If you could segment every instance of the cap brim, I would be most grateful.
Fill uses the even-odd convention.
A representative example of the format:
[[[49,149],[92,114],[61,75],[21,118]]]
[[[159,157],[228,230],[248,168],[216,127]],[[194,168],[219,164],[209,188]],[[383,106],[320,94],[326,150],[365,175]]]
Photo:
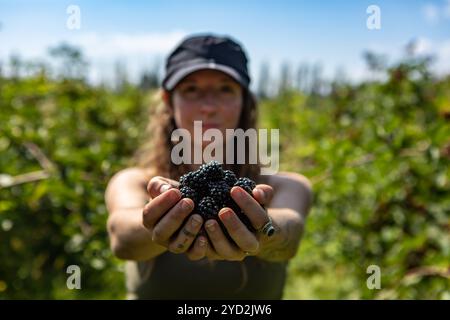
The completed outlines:
[[[230,76],[239,83],[246,88],[248,87],[248,82],[240,76],[240,74],[230,67],[212,62],[204,62],[189,66],[181,69],[172,74],[169,78],[166,78],[163,82],[163,87],[167,90],[171,90],[184,78],[195,71],[207,69],[220,71]]]

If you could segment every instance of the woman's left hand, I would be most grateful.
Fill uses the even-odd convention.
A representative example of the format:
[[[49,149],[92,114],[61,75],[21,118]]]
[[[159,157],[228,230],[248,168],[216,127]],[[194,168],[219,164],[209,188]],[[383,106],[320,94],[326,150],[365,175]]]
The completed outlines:
[[[206,257],[212,260],[224,260],[241,261],[247,256],[257,254],[269,239],[266,235],[264,235],[257,231],[252,233],[239,218],[233,210],[229,208],[223,208],[219,213],[219,218],[224,225],[235,244],[229,241],[226,237],[217,221],[211,219],[205,222],[205,228],[212,243],[208,243]],[[273,188],[265,184],[259,184],[252,191],[253,197],[240,187],[233,187],[231,190],[231,195],[234,200],[244,212],[250,221],[255,230],[259,230],[270,220],[267,211],[260,205],[269,205],[274,193]]]

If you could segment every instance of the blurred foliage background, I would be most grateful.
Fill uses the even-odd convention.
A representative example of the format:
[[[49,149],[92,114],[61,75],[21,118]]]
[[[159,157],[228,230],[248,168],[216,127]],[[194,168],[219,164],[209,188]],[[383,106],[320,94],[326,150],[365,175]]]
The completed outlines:
[[[343,77],[328,81],[320,78],[317,67],[302,66],[294,82],[289,66],[284,66],[277,81],[270,77],[266,66],[262,66],[262,76],[256,91],[260,99],[260,128],[280,128],[281,170],[300,172],[312,180],[314,191],[314,202],[298,254],[290,263],[284,299],[450,299],[450,165],[450,76],[438,78],[429,72],[432,58],[415,55],[410,49],[400,61],[388,64],[384,58],[371,53],[364,55],[374,78],[361,83],[350,83]],[[125,298],[123,262],[113,257],[110,250],[105,225],[107,214],[104,202],[104,190],[111,176],[128,165],[132,154],[143,140],[151,102],[159,82],[158,73],[144,73],[139,84],[132,84],[120,73],[115,86],[89,84],[85,76],[89,66],[78,49],[63,44],[49,51],[55,64],[25,61],[13,56],[8,63],[10,72],[7,76],[0,68],[0,299],[121,299]],[[66,288],[67,266],[80,265],[82,271],[81,290],[70,290]],[[381,290],[368,290],[366,283],[369,265],[378,265],[381,271]]]

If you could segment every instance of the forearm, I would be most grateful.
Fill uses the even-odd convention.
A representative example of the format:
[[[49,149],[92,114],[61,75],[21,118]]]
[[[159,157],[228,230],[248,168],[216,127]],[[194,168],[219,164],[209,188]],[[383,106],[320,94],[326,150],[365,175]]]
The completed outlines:
[[[115,212],[109,216],[108,223],[108,229],[112,250],[118,258],[126,260],[134,260],[139,261],[152,259],[167,250],[167,249],[153,242],[150,231],[143,226],[142,221],[141,209],[129,209]]]
[[[263,238],[261,245],[261,251],[256,256],[264,260],[276,262],[277,261],[285,261],[290,259],[296,255],[303,231],[304,223],[304,219],[299,213],[294,210],[286,208],[269,208],[268,212],[272,219],[276,231],[274,235],[266,240]]]

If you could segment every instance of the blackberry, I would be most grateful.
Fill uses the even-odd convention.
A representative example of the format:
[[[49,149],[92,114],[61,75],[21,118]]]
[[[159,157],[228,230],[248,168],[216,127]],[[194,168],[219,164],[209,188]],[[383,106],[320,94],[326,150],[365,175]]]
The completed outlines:
[[[217,221],[217,215],[219,211],[219,207],[216,203],[212,197],[206,196],[199,202],[198,209],[198,213],[203,216],[205,220],[210,219],[216,219]]]
[[[250,179],[245,177],[242,177],[237,180],[237,181],[234,185],[234,186],[238,186],[242,188],[247,191],[250,195],[252,195],[252,191],[255,187],[256,186],[255,182]]]
[[[190,172],[184,175],[180,178],[180,187],[187,186],[188,186],[193,189],[196,190],[202,189],[207,181],[206,176],[201,171],[197,170],[197,171]]]
[[[232,198],[231,195],[227,200],[224,206],[232,209],[236,214],[240,212],[241,209],[240,208],[237,204]]]
[[[209,181],[219,180],[223,179],[224,174],[220,163],[216,161],[211,161],[210,163],[201,165],[199,170],[206,176]]]
[[[216,202],[222,208],[230,197],[230,193],[231,187],[224,181],[214,181],[208,183],[209,194]]]
[[[194,172],[188,172],[180,177],[179,181],[180,185],[180,188],[184,186],[189,186],[191,184],[192,180],[192,179]]]
[[[225,170],[224,172],[224,176],[223,180],[231,187],[235,184],[237,180],[236,176],[233,171],[229,170]]]
[[[228,207],[232,209],[246,226],[253,231],[254,230],[249,220],[245,214],[230,196],[230,191],[233,186],[239,186],[246,190],[252,196],[252,191],[255,186],[255,182],[248,178],[241,178],[237,179],[235,173],[230,170],[223,170],[221,164],[215,160],[209,163],[201,165],[199,169],[195,171],[189,172],[179,178],[179,188],[183,198],[191,198],[194,202],[195,207],[192,213],[197,213],[201,215],[205,221],[209,219],[213,219],[217,220],[228,239],[232,241],[230,237],[218,216],[218,212],[224,207]]]
[[[193,189],[188,186],[184,186],[179,189],[181,193],[183,199],[184,198],[189,198],[193,200],[194,202],[195,203],[198,198],[194,189]]]

